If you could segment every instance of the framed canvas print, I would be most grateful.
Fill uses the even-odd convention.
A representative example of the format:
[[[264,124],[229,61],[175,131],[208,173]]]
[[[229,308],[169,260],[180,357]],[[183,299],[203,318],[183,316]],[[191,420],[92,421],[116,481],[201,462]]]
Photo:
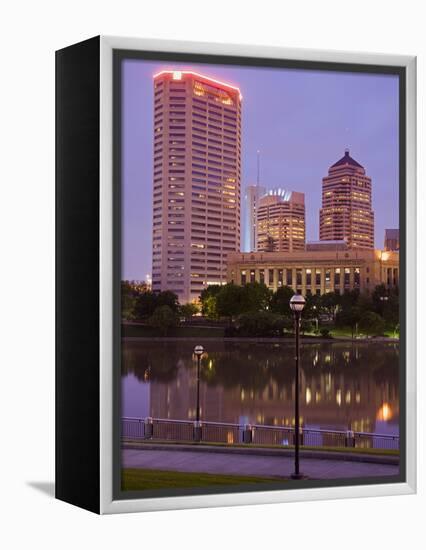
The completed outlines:
[[[409,493],[416,488],[415,300],[408,298],[408,289],[415,289],[415,57],[104,37],[96,37],[56,52],[57,182],[56,497],[98,513],[107,513]]]

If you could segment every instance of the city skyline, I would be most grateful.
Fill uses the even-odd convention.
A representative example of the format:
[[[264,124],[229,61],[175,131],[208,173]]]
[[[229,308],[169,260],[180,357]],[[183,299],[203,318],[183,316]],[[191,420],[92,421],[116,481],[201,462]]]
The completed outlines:
[[[344,148],[348,147],[355,158],[361,162],[373,180],[373,207],[376,211],[375,247],[382,247],[385,229],[398,226],[398,93],[397,78],[392,76],[238,67],[225,67],[213,65],[190,65],[192,69],[240,87],[243,96],[242,119],[242,173],[241,200],[247,187],[257,179],[257,150],[261,149],[262,161],[260,183],[268,188],[280,187],[306,193],[306,241],[319,240],[318,213],[321,204],[322,179],[328,167],[340,157]],[[122,279],[143,279],[151,270],[152,193],[152,133],[153,75],[160,70],[189,68],[184,64],[170,64],[131,60],[124,63],[123,98],[123,242]],[[262,100],[260,92],[268,93],[268,101]]]

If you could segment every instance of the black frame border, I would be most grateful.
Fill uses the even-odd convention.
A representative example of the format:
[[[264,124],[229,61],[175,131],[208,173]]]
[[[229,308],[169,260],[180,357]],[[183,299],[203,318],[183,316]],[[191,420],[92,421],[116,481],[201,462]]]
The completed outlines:
[[[55,95],[56,111],[55,125],[56,141],[55,190],[56,209],[55,214],[55,300],[56,304],[55,331],[55,497],[96,513],[100,513],[100,429],[99,360],[100,327],[99,306],[99,246],[100,242],[99,223],[100,173],[99,165],[100,145],[100,37],[98,36],[57,51],[55,58],[56,80]]]
[[[355,63],[265,58],[244,56],[167,52],[140,50],[113,49],[113,56],[113,481],[113,500],[157,498],[176,496],[193,496],[198,495],[247,493],[265,491],[354,486],[401,483],[407,481],[406,464],[407,460],[406,435],[406,246],[406,194],[407,140],[407,99],[406,95],[407,77],[405,66]],[[121,208],[122,94],[122,62],[130,59],[150,61],[182,62],[291,69],[352,73],[385,74],[397,76],[399,81],[399,189],[400,273],[400,308],[399,411],[400,467],[398,476],[359,478],[348,478],[336,480],[303,480],[251,485],[239,485],[234,487],[198,488],[146,491],[121,491],[121,312],[120,293],[121,271]]]

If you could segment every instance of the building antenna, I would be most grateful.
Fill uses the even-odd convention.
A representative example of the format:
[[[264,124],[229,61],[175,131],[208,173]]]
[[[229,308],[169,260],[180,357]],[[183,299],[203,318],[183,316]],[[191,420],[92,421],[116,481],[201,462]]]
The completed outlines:
[[[259,186],[260,182],[260,150],[257,150],[257,186]]]

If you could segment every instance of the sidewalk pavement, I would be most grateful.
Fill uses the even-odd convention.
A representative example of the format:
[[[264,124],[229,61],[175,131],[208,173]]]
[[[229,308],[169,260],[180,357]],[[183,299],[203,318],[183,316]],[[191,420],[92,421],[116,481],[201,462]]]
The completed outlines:
[[[137,449],[123,448],[122,453],[122,467],[127,468],[139,468],[163,470],[171,470],[183,472],[196,472],[217,474],[289,477],[294,468],[294,458],[290,456],[280,456],[225,453],[227,452],[200,452],[188,450],[148,449]],[[311,479],[335,479],[365,477],[395,476],[399,474],[399,465],[344,460],[305,458],[300,459],[300,471]]]

